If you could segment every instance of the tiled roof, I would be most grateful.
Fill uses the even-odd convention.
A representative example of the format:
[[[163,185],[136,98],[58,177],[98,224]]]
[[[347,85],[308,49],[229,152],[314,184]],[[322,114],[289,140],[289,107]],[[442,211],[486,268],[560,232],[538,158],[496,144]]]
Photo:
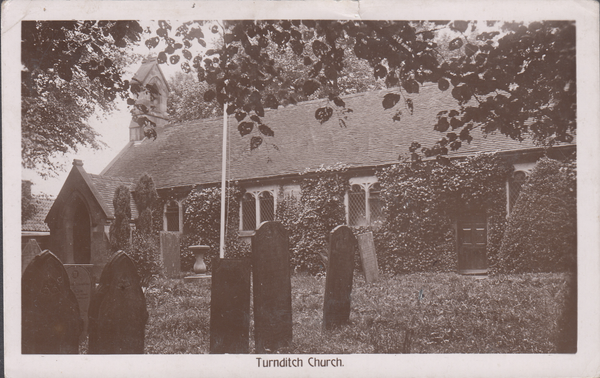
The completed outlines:
[[[39,196],[34,195],[32,199],[36,207],[36,211],[32,218],[23,223],[21,227],[22,231],[43,232],[48,232],[50,231],[45,221],[46,216],[52,205],[54,201],[54,198]]]
[[[354,111],[348,114],[345,128],[339,126],[336,112],[327,123],[321,124],[314,117],[316,109],[325,104],[327,100],[316,100],[265,111],[263,122],[274,130],[276,136],[264,139],[270,143],[264,144],[256,150],[250,152],[250,135],[240,138],[235,117],[229,117],[229,149],[228,179],[241,180],[299,173],[305,170],[340,163],[355,167],[365,167],[397,162],[399,154],[407,154],[411,142],[418,141],[425,147],[430,147],[444,135],[433,130],[438,111],[456,109],[457,104],[448,91],[440,92],[435,85],[423,86],[419,95],[408,95],[415,102],[413,115],[405,108],[400,121],[392,121],[394,110],[383,110],[381,102],[388,90],[351,95],[343,98],[347,107]],[[108,176],[129,177],[136,178],[145,173],[151,175],[157,187],[162,188],[221,182],[222,118],[169,125],[159,128],[157,140],[147,139],[137,144],[130,143],[102,174]],[[515,150],[535,147],[531,142],[518,142],[499,134],[483,135],[478,131],[473,131],[474,140],[449,156],[506,150]]]
[[[110,177],[93,174],[88,174],[90,177],[94,186],[102,198],[101,199],[106,205],[109,212],[108,217],[114,217],[114,211],[113,200],[115,191],[120,185],[124,185],[128,187],[131,192],[135,185],[131,180],[114,177]],[[131,205],[132,219],[137,219],[138,215],[133,196],[131,196],[130,205]]]

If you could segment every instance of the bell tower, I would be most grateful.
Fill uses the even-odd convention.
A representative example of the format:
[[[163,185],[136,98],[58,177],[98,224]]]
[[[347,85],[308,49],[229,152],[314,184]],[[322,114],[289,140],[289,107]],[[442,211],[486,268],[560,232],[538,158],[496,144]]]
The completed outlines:
[[[134,142],[143,140],[145,136],[144,132],[147,127],[147,120],[155,123],[157,128],[162,126],[169,122],[167,111],[167,101],[170,90],[166,79],[155,57],[143,59],[140,69],[136,73],[131,81],[131,87],[133,91],[138,92],[138,96],[132,119],[129,126],[130,134],[130,141]]]

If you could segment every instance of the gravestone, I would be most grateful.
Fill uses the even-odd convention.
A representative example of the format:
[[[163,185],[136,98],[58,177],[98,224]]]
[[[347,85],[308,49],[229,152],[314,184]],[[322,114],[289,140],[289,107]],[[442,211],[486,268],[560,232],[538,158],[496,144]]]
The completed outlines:
[[[222,259],[215,257],[212,263],[212,280],[210,314],[210,354],[245,354],[249,353],[250,298],[250,283],[251,269],[249,259]]]
[[[160,247],[162,263],[167,277],[178,277],[180,273],[180,232],[161,231],[160,234]]]
[[[66,270],[70,280],[70,286],[78,302],[80,313],[84,323],[83,334],[86,334],[88,329],[88,312],[93,286],[92,272],[93,266],[92,264],[63,264]]]
[[[350,228],[346,226],[338,226],[330,233],[330,247],[329,260],[327,268],[323,315],[323,323],[325,329],[331,329],[348,322],[349,320],[351,304],[351,295],[353,280],[354,258],[357,247],[357,242]]]
[[[372,232],[369,232],[358,235],[357,237],[362,266],[365,277],[366,282],[370,284],[377,281],[379,277],[378,265],[377,260],[373,238]]]
[[[70,287],[68,274],[59,259],[47,250],[34,258],[26,268],[22,276],[22,354],[77,354],[79,350],[79,337],[83,327],[83,323],[79,311],[79,306],[76,298]]]
[[[39,255],[42,251],[39,245],[35,239],[30,239],[27,243],[23,249],[22,254],[22,275],[26,268],[35,256]]]
[[[253,284],[255,353],[266,353],[273,352],[279,348],[288,345],[292,339],[292,313],[289,246],[288,233],[280,222],[270,221],[261,224],[252,239],[252,268]]]
[[[103,269],[98,286],[91,299],[89,310],[89,354],[140,354],[144,352],[145,327],[148,317],[145,298],[140,283],[134,262],[124,253],[119,250]]]

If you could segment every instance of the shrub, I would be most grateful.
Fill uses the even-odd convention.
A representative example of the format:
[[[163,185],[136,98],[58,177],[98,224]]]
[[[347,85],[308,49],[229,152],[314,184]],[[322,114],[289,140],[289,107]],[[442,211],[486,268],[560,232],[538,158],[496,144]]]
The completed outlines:
[[[530,176],[522,188],[509,219],[505,234],[502,240],[499,257],[499,270],[505,272],[555,272],[574,271],[576,262],[577,243],[576,220],[576,165],[575,161],[563,162],[543,157],[535,166]]]
[[[130,231],[131,233],[130,222],[131,218],[130,195],[129,189],[124,185],[119,185],[115,191],[113,199],[113,206],[115,218],[113,224],[112,222],[109,229],[110,241],[111,247],[113,251],[123,250],[128,247],[130,240]]]
[[[221,189],[217,187],[199,188],[193,190],[184,201],[185,212],[184,217],[184,234],[182,239],[181,270],[191,270],[195,261],[194,254],[188,249],[190,245],[200,244],[210,246],[209,253],[205,257],[208,269],[211,270],[211,259],[219,255],[220,229]],[[227,216],[225,248],[225,254],[227,258],[237,258],[249,256],[250,246],[239,238],[239,203],[242,193],[237,185],[234,185],[227,190]]]
[[[134,231],[132,243],[124,250],[131,258],[135,262],[140,279],[141,285],[145,287],[149,286],[153,279],[154,279],[162,275],[163,268],[160,256],[160,251],[159,242],[155,235],[146,234]]]
[[[136,225],[138,230],[143,233],[148,233],[152,232],[152,212],[158,199],[158,197],[153,180],[148,174],[144,174],[139,179],[135,187],[133,195],[138,212],[138,219]]]

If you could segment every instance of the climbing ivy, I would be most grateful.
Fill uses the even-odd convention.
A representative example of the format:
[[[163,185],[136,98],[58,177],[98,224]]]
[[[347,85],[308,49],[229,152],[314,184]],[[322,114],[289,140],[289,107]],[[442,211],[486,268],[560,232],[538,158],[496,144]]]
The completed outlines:
[[[381,170],[377,174],[382,189],[381,193],[384,200],[386,219],[383,224],[374,234],[377,246],[379,264],[383,270],[393,273],[424,271],[455,271],[457,262],[454,225],[457,218],[461,216],[476,213],[486,213],[488,224],[488,241],[487,252],[489,260],[493,265],[505,224],[506,179],[512,168],[496,155],[482,154],[461,160],[445,161],[403,162]]]
[[[189,245],[207,245],[211,248],[205,259],[208,268],[211,269],[211,259],[219,255],[220,227],[221,189],[217,187],[210,187],[206,188],[197,188],[191,191],[183,203],[185,209],[184,216],[184,232],[182,240],[181,265],[182,271],[188,271],[192,269],[195,259],[194,254],[189,249]],[[242,194],[238,184],[232,184],[227,190],[227,217],[225,251],[225,258],[237,258],[249,256],[250,246],[239,238],[239,205]]]
[[[332,229],[341,224],[345,224],[345,215],[344,196],[349,187],[348,182],[347,168],[342,164],[329,167],[321,167],[317,170],[304,172],[300,185],[302,195],[298,198],[291,196],[285,197],[281,193],[279,197],[284,199],[278,202],[276,218],[280,220],[289,232],[290,238],[291,264],[295,271],[305,271],[313,274],[324,271],[326,264],[329,234]]]

